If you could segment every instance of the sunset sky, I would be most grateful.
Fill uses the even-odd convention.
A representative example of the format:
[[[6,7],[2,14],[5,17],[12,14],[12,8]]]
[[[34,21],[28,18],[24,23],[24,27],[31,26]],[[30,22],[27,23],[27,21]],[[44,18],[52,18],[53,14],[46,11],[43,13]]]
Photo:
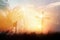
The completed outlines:
[[[47,13],[49,11],[49,12],[52,12],[50,14],[53,15],[52,18],[56,17],[54,20],[57,18],[57,20],[55,22],[57,21],[60,22],[59,20],[60,20],[59,14],[60,15],[60,11],[59,10],[60,10],[60,0],[9,0],[10,7],[12,8],[18,4],[20,5],[27,5],[27,4],[30,4],[36,6],[36,7],[46,6],[47,8],[46,9],[47,10]],[[56,29],[55,27],[52,27],[55,28],[56,30],[59,30],[60,27],[57,27]],[[55,26],[59,26],[60,24],[59,25],[55,25]],[[52,8],[51,6],[53,6]],[[53,4],[53,5],[52,4]],[[56,5],[57,4],[57,5]],[[54,5],[55,5],[55,6]],[[49,14],[49,13],[48,13]]]
[[[47,5],[51,3],[58,2],[60,2],[60,0],[9,0],[9,3],[11,7],[17,5],[17,4],[22,5],[31,4],[37,6],[42,6]]]
[[[19,5],[26,5],[26,4],[31,4],[36,6],[44,6],[50,4],[50,3],[60,2],[60,0],[2,0],[2,1],[0,0],[0,5],[4,5],[5,6],[9,5],[12,8],[15,6],[19,4]],[[6,4],[8,4],[6,5]],[[4,2],[3,2],[4,1]]]
[[[30,18],[31,18],[31,21],[29,25],[30,26],[31,22],[33,22],[32,24],[37,21],[34,21],[34,20],[36,20],[34,16],[38,15],[38,16],[42,16],[40,15],[42,13],[38,14],[38,13],[41,12],[41,10],[44,12],[45,16],[49,17],[50,19],[47,19],[45,18],[45,20],[44,20],[45,22],[44,23],[47,23],[47,24],[45,24],[45,26],[48,24],[48,27],[45,27],[45,28],[48,28],[49,30],[58,31],[60,32],[60,0],[0,0],[0,9],[7,8],[8,7],[9,9],[12,9],[15,8],[16,6],[19,6],[20,7],[21,6],[21,11],[23,11],[24,13],[21,13],[23,15],[24,14],[26,18],[26,20],[25,21],[27,22],[26,20],[27,20],[28,17],[28,21],[30,21]],[[17,14],[16,16],[18,16],[18,14],[20,14],[20,13],[17,14],[17,12],[15,11],[14,12],[12,10],[13,14],[10,15],[14,15]],[[26,7],[27,5],[33,5],[34,7],[32,7],[31,9],[30,8]],[[13,18],[16,18],[14,16],[10,16],[12,18],[11,20],[13,19],[14,22],[14,19]],[[39,12],[37,12],[37,10],[36,9],[34,9],[35,6],[36,8],[38,8]],[[2,13],[0,13],[1,15],[4,15]],[[40,7],[42,7],[41,9],[39,9]],[[34,19],[33,21],[32,21],[32,19]],[[42,10],[42,8],[44,9]],[[29,18],[28,16],[30,16]],[[2,23],[0,22],[0,24]],[[39,24],[39,23],[36,23]],[[33,16],[31,17],[31,16]],[[8,26],[6,25],[6,26]],[[20,10],[20,9],[19,10]],[[32,10],[32,11],[31,11]],[[16,12],[16,13],[15,13]],[[25,13],[25,14],[24,13]],[[20,15],[19,15],[20,16]],[[26,17],[27,16],[27,17]],[[19,19],[20,20],[20,19]],[[52,21],[51,21],[52,20]],[[34,22],[33,21],[34,21]],[[19,25],[20,26],[20,25]],[[49,29],[50,28],[50,29]]]

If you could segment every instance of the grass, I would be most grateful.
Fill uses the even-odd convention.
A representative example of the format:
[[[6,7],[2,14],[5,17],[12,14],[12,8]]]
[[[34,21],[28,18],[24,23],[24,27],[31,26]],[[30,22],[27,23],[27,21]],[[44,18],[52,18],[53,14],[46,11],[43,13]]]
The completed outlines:
[[[60,40],[60,33],[49,33],[45,35],[43,34],[38,34],[38,35],[34,33],[29,34],[29,35],[25,33],[23,34],[17,34],[9,35],[11,34],[7,35],[8,32],[1,32],[0,35],[0,40]]]

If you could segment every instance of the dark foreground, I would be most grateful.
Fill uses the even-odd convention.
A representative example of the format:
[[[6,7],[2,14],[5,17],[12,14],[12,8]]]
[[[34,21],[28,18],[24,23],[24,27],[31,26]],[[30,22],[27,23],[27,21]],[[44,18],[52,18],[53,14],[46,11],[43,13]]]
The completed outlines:
[[[41,34],[37,35],[34,33],[28,34],[30,35],[24,34],[17,34],[19,35],[15,34],[11,35],[7,35],[7,33],[2,33],[4,32],[0,33],[0,40],[60,40],[60,33],[50,33],[46,35]]]

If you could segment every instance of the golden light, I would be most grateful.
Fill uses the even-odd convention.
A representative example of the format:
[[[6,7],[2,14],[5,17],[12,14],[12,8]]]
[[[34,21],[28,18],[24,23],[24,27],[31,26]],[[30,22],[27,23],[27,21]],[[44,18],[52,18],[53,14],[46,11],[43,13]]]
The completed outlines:
[[[16,7],[12,10],[10,12],[7,16],[8,22],[9,22],[11,23],[7,25],[10,27],[12,27],[10,29],[10,33],[12,31],[14,33],[27,33],[28,34],[34,32],[37,34],[43,33],[43,28],[45,28],[43,24],[43,21],[45,16],[42,12],[38,12],[34,7],[28,7],[22,6],[20,7]],[[7,22],[6,21],[6,23],[7,23]],[[10,25],[11,26],[9,26],[9,25]]]
[[[42,26],[41,21],[43,20],[41,20],[43,17],[43,15],[39,15],[42,13],[38,13],[35,9],[32,9],[27,7],[23,7],[21,8],[22,12],[22,16],[23,16],[22,20],[24,20],[24,24],[23,22],[25,30],[24,28],[23,31],[26,31],[28,33],[34,32],[37,33],[41,33],[42,31]],[[17,25],[17,27],[18,27],[18,26]]]

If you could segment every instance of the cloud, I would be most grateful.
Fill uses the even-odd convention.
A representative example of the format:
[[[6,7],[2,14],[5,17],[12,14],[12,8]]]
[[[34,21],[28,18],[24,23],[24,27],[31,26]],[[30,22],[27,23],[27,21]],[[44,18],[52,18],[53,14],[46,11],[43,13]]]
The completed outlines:
[[[50,25],[50,29],[53,31],[58,32],[60,32],[60,2],[54,2],[56,3],[52,3],[46,6],[45,5],[44,11],[46,15],[50,17],[50,20],[52,20],[52,24],[51,22],[52,25]]]
[[[8,0],[0,0],[0,9],[2,9],[5,8],[3,9],[7,8],[8,4]]]

